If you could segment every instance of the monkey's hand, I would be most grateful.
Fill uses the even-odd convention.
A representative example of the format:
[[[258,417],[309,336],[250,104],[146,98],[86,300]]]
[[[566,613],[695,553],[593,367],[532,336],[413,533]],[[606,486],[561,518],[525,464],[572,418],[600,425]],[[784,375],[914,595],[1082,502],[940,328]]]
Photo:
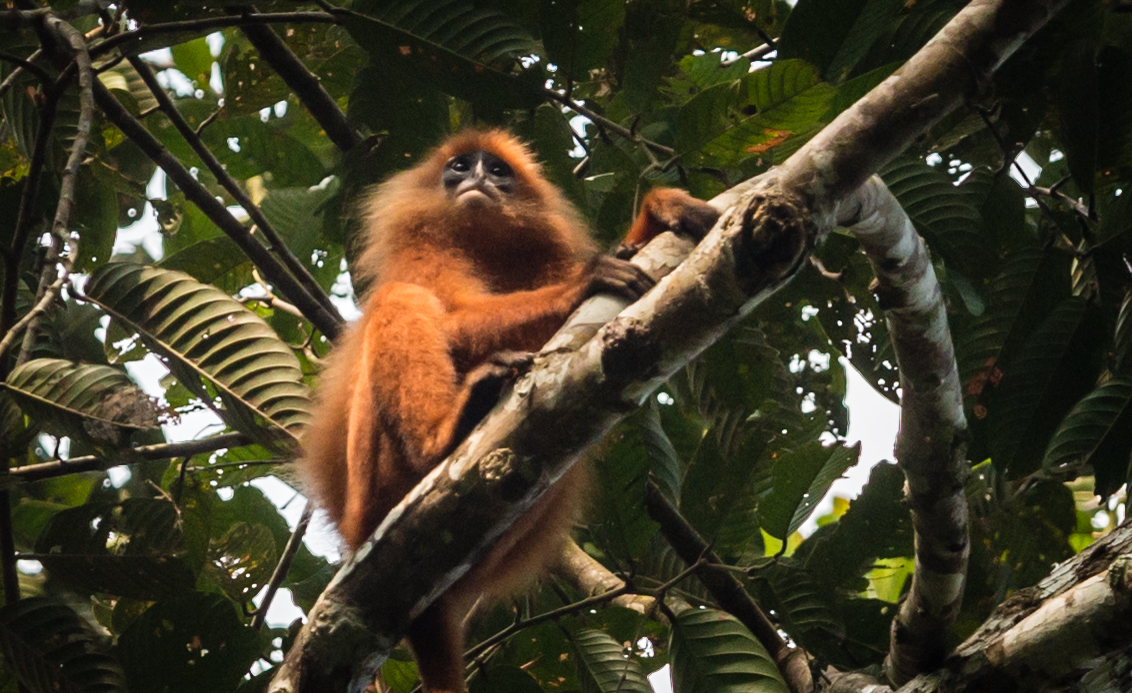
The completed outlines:
[[[690,195],[683,190],[669,189],[658,195],[656,204],[650,211],[660,223],[677,234],[688,236],[698,241],[702,239],[712,228],[722,214],[709,204]]]
[[[611,293],[635,302],[656,283],[643,269],[623,259],[606,255],[598,255],[587,266],[589,278],[583,293],[583,299],[599,293]]]
[[[528,370],[533,362],[534,354],[529,352],[501,351],[495,353],[486,361],[470,371],[465,379],[465,398],[449,444],[446,448],[444,457],[452,451],[496,405],[504,387],[520,375]]]

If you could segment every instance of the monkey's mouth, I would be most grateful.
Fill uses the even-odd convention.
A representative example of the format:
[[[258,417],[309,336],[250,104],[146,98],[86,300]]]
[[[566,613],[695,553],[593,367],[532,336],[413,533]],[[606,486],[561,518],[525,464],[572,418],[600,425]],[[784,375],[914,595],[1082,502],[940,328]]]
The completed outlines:
[[[454,200],[460,205],[494,205],[500,203],[500,192],[489,184],[485,184],[477,181],[471,181],[462,184],[455,189]]]

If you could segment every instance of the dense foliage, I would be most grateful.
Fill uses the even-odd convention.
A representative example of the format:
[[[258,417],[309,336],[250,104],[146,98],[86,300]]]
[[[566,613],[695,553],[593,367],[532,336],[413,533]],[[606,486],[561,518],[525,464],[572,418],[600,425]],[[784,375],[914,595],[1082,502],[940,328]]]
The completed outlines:
[[[775,165],[902,64],[964,5],[957,0],[572,0],[355,0],[345,10],[323,2],[43,2],[77,29],[95,67],[93,129],[74,180],[73,211],[52,229],[60,198],[69,203],[65,161],[84,138],[78,67],[49,14],[24,1],[0,31],[0,250],[0,337],[12,335],[0,360],[0,455],[11,469],[0,497],[0,546],[11,588],[13,544],[22,599],[0,610],[0,690],[149,691],[261,691],[295,631],[264,625],[251,603],[276,573],[301,609],[309,609],[336,567],[304,547],[288,550],[291,527],[256,478],[295,482],[290,466],[335,324],[331,304],[350,315],[349,266],[356,200],[367,186],[412,163],[447,133],[468,125],[503,125],[526,138],[605,243],[622,235],[644,190],[674,184],[707,199]],[[677,691],[784,690],[762,646],[705,591],[668,546],[645,507],[647,483],[658,486],[791,638],[825,663],[852,669],[880,662],[888,647],[889,625],[911,567],[912,537],[898,468],[877,465],[860,498],[837,504],[807,539],[798,533],[834,480],[858,461],[859,447],[847,446],[846,367],[896,402],[900,379],[868,266],[851,235],[834,233],[796,280],[667,385],[652,404],[628,418],[601,448],[591,512],[575,538],[590,555],[640,589],[656,588],[702,610],[641,614],[602,603],[534,624],[479,651],[472,691],[649,691],[646,675],[670,663]],[[1132,440],[1132,15],[1120,1],[1076,0],[1002,67],[981,101],[953,114],[882,174],[929,244],[947,296],[970,429],[972,562],[956,639],[972,632],[1003,599],[1038,580],[1120,518]],[[525,619],[583,598],[553,577],[522,599],[498,607],[473,628],[473,644]],[[416,685],[415,664],[403,651],[383,667],[384,686],[405,693]],[[329,100],[294,86],[305,68],[317,75]],[[60,273],[70,272],[42,316],[32,310]]]

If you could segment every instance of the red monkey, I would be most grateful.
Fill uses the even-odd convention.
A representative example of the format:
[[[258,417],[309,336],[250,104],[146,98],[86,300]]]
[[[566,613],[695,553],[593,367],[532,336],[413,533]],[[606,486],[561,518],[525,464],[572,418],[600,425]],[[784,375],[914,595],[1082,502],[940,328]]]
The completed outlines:
[[[385,515],[489,413],[523,353],[539,349],[583,300],[597,292],[613,292],[635,300],[653,284],[651,278],[626,261],[595,254],[593,244],[577,212],[544,176],[525,145],[503,131],[469,131],[448,139],[426,161],[379,186],[369,200],[364,249],[355,265],[360,275],[372,280],[361,320],[344,336],[321,380],[318,409],[305,436],[305,471],[313,497],[324,507],[351,549],[361,546]],[[464,693],[462,619],[480,596],[498,594],[535,575],[555,553],[570,524],[585,472],[573,470],[509,531],[486,558],[415,620],[408,633],[426,693]],[[701,236],[719,217],[715,209],[677,189],[652,190],[624,243],[638,247],[667,227]]]

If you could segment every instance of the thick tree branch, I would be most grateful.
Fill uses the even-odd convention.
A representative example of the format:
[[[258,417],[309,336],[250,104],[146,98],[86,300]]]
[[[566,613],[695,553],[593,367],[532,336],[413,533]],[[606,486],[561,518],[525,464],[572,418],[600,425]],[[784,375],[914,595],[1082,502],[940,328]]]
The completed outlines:
[[[886,663],[888,678],[898,685],[939,665],[947,651],[947,635],[960,610],[969,552],[965,487],[968,471],[966,457],[966,420],[963,412],[961,387],[942,292],[927,250],[900,204],[876,175],[857,191],[853,199],[860,205],[848,222],[876,272],[878,303],[884,309],[899,366],[901,393],[901,417],[895,455],[906,477],[906,492],[915,531],[915,568],[911,588],[893,622],[890,651]]]
[[[358,134],[348,125],[345,114],[322,85],[318,77],[306,67],[279,36],[268,26],[261,24],[243,24],[240,29],[257,50],[261,58],[269,63],[321,126],[333,143],[343,152],[351,150],[360,140]]]
[[[12,469],[9,474],[10,478],[25,482],[30,482],[75,473],[94,471],[104,471],[113,467],[145,461],[165,460],[249,445],[252,441],[241,433],[228,433],[197,440],[177,443],[168,443],[139,446],[123,452],[120,457],[106,458],[93,455],[23,466]]]
[[[326,293],[318,284],[308,270],[292,253],[285,242],[251,199],[240,187],[221,163],[202,141],[198,132],[191,127],[177,109],[172,100],[158,82],[151,68],[141,58],[131,57],[129,61],[156,99],[159,107],[221,185],[248,214],[252,221],[267,240],[268,248],[277,255],[290,272],[310,295],[339,323],[343,320]]]
[[[191,174],[140,122],[125,110],[105,87],[96,82],[94,89],[95,99],[107,118],[128,136],[155,163],[164,170],[169,177],[198,208],[229,237],[233,240],[270,282],[292,303],[297,306],[316,328],[333,340],[341,329],[341,320],[329,311],[300,284],[272,254],[216,199]]]
[[[1058,566],[1036,586],[1019,592],[999,606],[981,628],[958,648],[939,672],[920,676],[901,688],[899,693],[972,693],[1000,689],[1005,680],[1016,690],[1062,690],[1061,682],[1079,680],[1082,668],[1117,650],[1126,649],[1132,632],[1132,523],[1128,520],[1072,558]]]

